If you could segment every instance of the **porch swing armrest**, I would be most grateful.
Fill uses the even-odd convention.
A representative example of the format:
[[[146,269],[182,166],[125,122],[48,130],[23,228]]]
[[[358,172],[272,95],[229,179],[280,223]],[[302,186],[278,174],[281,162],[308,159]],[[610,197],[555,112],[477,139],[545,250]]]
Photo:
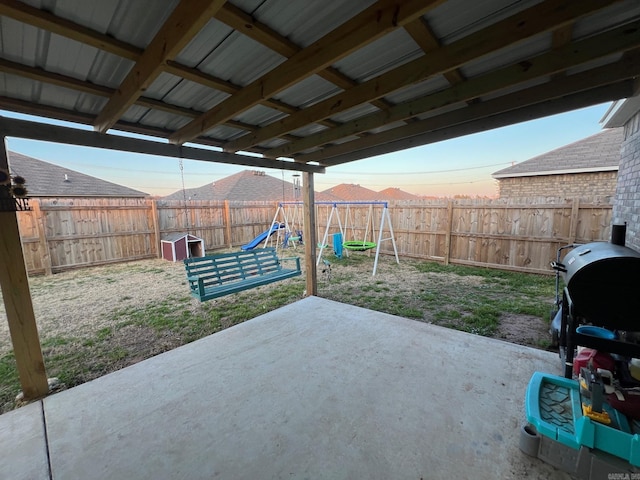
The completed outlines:
[[[282,262],[287,261],[295,260],[296,264],[296,269],[297,271],[301,271],[300,261],[300,257],[285,257],[280,259]]]
[[[203,280],[200,276],[196,275],[189,275],[188,277],[187,275],[187,280],[192,290],[195,291],[196,289],[195,288],[197,284],[197,291],[200,296],[203,296],[205,293],[204,282]]]

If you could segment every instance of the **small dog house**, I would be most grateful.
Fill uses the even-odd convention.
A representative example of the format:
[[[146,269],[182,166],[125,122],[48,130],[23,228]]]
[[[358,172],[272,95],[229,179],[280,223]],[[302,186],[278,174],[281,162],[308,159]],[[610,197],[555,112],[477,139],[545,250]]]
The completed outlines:
[[[175,233],[167,236],[161,240],[162,258],[174,262],[183,260],[187,258],[201,257],[205,257],[205,251],[204,240],[188,233]]]

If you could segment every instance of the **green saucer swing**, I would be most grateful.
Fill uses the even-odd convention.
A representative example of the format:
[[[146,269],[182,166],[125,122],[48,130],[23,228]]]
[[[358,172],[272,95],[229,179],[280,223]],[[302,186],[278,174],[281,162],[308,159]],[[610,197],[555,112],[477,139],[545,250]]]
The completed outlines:
[[[378,245],[374,242],[352,241],[347,241],[343,243],[343,248],[352,251],[365,251],[376,247]]]

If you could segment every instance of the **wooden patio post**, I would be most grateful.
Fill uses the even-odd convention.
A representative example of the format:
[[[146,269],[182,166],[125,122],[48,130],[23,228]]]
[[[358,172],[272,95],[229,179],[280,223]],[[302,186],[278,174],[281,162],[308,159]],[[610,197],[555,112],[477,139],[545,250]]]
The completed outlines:
[[[305,247],[306,290],[306,296],[314,296],[318,294],[317,281],[316,254],[316,245],[317,241],[316,236],[315,199],[314,196],[314,180],[313,173],[304,173],[303,180],[304,226],[304,234],[303,239]]]
[[[0,211],[0,285],[4,301],[14,353],[23,394],[25,399],[35,399],[48,394],[49,388],[37,329],[19,231],[16,211]],[[8,155],[4,136],[1,136],[2,142],[0,146],[0,169],[8,170]]]

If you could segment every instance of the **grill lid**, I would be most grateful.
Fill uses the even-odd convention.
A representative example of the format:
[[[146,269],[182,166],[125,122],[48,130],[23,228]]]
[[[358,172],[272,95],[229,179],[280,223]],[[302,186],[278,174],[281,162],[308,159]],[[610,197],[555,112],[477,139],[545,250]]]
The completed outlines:
[[[627,247],[604,242],[594,242],[574,248],[565,257],[563,263],[567,271],[562,274],[574,307],[575,313],[590,323],[616,329],[634,331],[640,329],[640,253]]]

